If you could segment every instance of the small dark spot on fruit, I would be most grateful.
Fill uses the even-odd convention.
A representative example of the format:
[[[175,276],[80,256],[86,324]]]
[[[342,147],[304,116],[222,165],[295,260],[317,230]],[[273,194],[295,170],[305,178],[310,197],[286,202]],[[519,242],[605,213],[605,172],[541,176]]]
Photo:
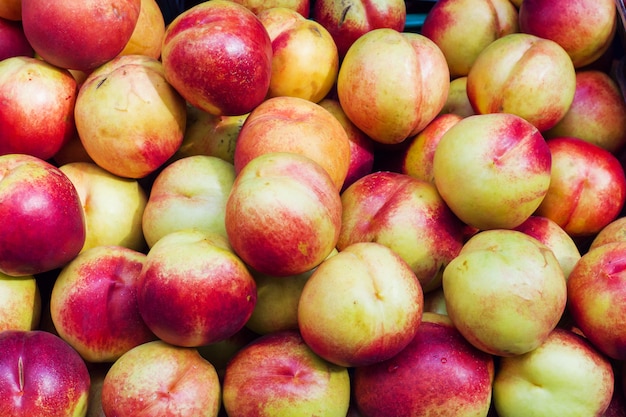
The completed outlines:
[[[313,32],[314,32],[314,35],[318,37],[321,37],[322,35],[318,27],[314,27],[314,26],[309,29]]]
[[[339,24],[341,26],[346,19],[347,14],[349,11],[351,7],[351,5],[350,5],[343,10]]]
[[[101,81],[100,80],[96,86],[96,90],[97,89],[105,82],[107,78],[103,78]]]

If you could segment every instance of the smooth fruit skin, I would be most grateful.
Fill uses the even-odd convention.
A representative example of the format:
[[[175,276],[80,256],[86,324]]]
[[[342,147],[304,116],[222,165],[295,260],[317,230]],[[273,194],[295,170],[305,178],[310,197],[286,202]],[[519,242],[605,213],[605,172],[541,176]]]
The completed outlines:
[[[350,155],[348,171],[341,190],[342,192],[354,182],[360,178],[372,172],[374,163],[375,144],[368,136],[352,123],[345,113],[337,98],[327,97],[321,100],[318,104],[330,112],[343,126],[348,136],[349,141]]]
[[[457,417],[477,417],[486,416],[490,406],[494,373],[494,359],[491,355],[481,351],[467,342],[447,317],[433,313],[425,313],[415,336],[408,346],[391,359],[376,364],[355,368],[353,380],[354,400],[363,416],[390,417],[404,416],[421,417],[440,415],[453,415]]]
[[[0,60],[15,56],[26,56],[33,57],[34,51],[25,36],[21,21],[13,21],[0,17]]]
[[[580,250],[574,240],[565,230],[552,220],[546,217],[533,215],[515,229],[535,238],[551,249],[554,253],[563,271],[564,275],[567,279],[572,270],[581,257]]]
[[[626,291],[626,242],[618,241],[603,244],[591,249],[583,255],[572,271],[568,281],[568,309],[575,323],[596,348],[608,356],[618,360],[626,360],[626,326],[620,317],[626,314],[626,304],[623,299]]]
[[[22,0],[22,21],[26,36],[36,52],[46,61],[58,67],[88,72],[117,56],[123,49],[132,35],[140,14],[141,0],[87,0],[79,2],[72,1]]]
[[[518,31],[518,11],[509,0],[439,0],[433,4],[426,16],[420,33],[432,40],[439,46],[445,56],[450,70],[451,78],[466,76],[480,52],[492,42],[501,37]]]
[[[238,174],[226,204],[225,221],[226,231],[233,250],[254,270],[274,276],[287,276],[303,273],[319,265],[335,248],[340,233],[342,205],[337,187],[323,167],[305,156],[287,152],[270,152],[252,159]]]
[[[494,407],[500,417],[553,416],[605,416],[604,412],[608,407],[614,391],[614,372],[610,361],[582,336],[569,330],[556,328],[540,347],[523,355],[501,358],[493,386],[493,397]]]
[[[255,274],[254,278],[257,285],[258,293],[258,297],[255,309],[250,318],[246,323],[246,327],[256,333],[261,335],[271,333],[275,331],[292,330],[298,330],[297,315],[297,309],[299,297],[306,282],[315,268],[311,271],[287,277],[274,277],[263,274]]]
[[[351,46],[359,37],[372,30],[382,28],[389,28],[401,32],[404,28],[407,11],[406,2],[395,0],[353,0],[347,1],[315,0],[311,14],[312,18],[326,28],[333,38],[337,46],[340,58],[344,57]]]
[[[20,56],[0,60],[0,100],[3,104],[3,109],[0,115],[0,154],[19,153],[32,155],[45,160],[52,158],[60,149],[76,135],[74,108],[78,93],[77,82],[68,71],[32,57]]]
[[[58,167],[73,183],[79,195],[83,207],[86,229],[86,238],[82,251],[98,246],[109,245],[120,246],[139,251],[144,250],[146,245],[142,228],[142,217],[147,200],[146,192],[137,180],[118,177],[93,163],[85,162],[72,162]]]
[[[139,345],[127,352],[112,365],[103,381],[101,398],[103,411],[106,416],[128,417],[150,417],[154,416],[171,417],[185,416],[210,417],[217,417],[221,402],[221,387],[215,367],[201,356],[196,349],[173,346],[158,340]]]
[[[183,142],[172,159],[173,160],[180,159],[189,156],[199,155],[214,156],[232,164],[234,163],[234,154],[239,133],[249,113],[241,115],[233,116],[216,116],[192,106],[187,106],[187,122]]]
[[[450,262],[444,271],[442,283],[448,315],[465,338],[479,349],[498,356],[514,356],[533,350],[543,342],[559,322],[565,310],[567,298],[567,284],[562,270],[553,252],[535,238],[515,230],[499,229],[480,232],[468,240],[458,256]]]
[[[400,170],[402,173],[421,180],[434,183],[433,164],[435,151],[440,139],[447,130],[462,119],[462,116],[452,113],[445,113],[439,115],[414,137],[409,139],[406,147],[403,151],[402,164]]]
[[[92,363],[105,362],[113,362],[130,349],[156,338],[142,320],[137,304],[137,281],[146,259],[146,254],[123,247],[102,245],[83,251],[62,269],[56,279],[50,297],[50,312],[54,327],[60,336],[75,349],[87,361]]]
[[[592,63],[602,56],[609,49],[617,29],[617,9],[615,3],[610,0],[568,0],[564,1],[544,0],[523,0],[519,9],[519,23],[521,32],[532,34],[558,43],[567,51],[576,69]]]
[[[194,229],[186,229],[168,234],[155,243],[147,254],[146,262],[138,278],[137,299],[139,311],[145,322],[158,338],[170,344],[188,347],[196,347],[221,341],[233,335],[243,327],[251,315],[256,302],[256,285],[246,265],[231,249],[226,238],[216,234],[207,233]]]
[[[574,65],[565,50],[556,42],[525,33],[513,33],[499,38],[488,45],[477,57],[468,74],[466,90],[470,102],[476,113],[483,114],[504,112],[517,115],[527,120],[542,132],[551,128],[563,118],[572,103],[576,86],[576,75]]]
[[[8,330],[0,333],[0,399],[0,415],[7,416],[51,417],[84,417],[87,411],[88,395],[90,388],[90,377],[86,364],[76,351],[60,338],[52,333],[39,330],[26,331]]]
[[[37,280],[34,276],[13,277],[0,273],[0,332],[6,330],[34,330],[39,326],[40,322],[42,307],[42,299]]]
[[[278,331],[293,330],[298,330],[297,310],[300,297],[304,286],[316,268],[303,273],[285,277],[281,276],[277,277],[253,271],[253,276],[257,286],[257,302],[250,318],[246,323],[246,327],[257,334],[262,335]],[[329,256],[333,256],[339,252],[333,250]]]
[[[0,242],[0,272],[13,276],[30,275],[49,271],[63,266],[79,253],[85,241],[85,226],[82,206],[77,191],[66,175],[49,163],[32,156],[20,154],[0,155],[0,234],[3,238]]]
[[[614,79],[605,72],[597,70],[579,70],[576,74],[576,89],[573,101],[567,113],[556,125],[543,135],[548,139],[558,137],[575,137],[597,145],[616,155],[623,150],[626,145],[626,103],[620,87]]]
[[[591,243],[588,249],[588,251],[593,249],[606,243],[626,241],[626,217],[621,216],[616,219],[604,227],[596,234]]]
[[[342,193],[342,228],[336,247],[341,250],[356,242],[375,242],[385,245],[401,256],[412,269],[426,293],[441,284],[441,273],[444,268],[460,251],[464,242],[464,225],[451,211],[439,194],[433,183],[417,179],[404,174],[389,172],[376,172],[362,177]]]
[[[156,0],[141,0],[141,8],[137,23],[129,40],[119,55],[125,55],[138,54],[147,56],[155,59],[159,59],[161,55],[162,44],[166,28],[163,15]]]
[[[294,10],[306,18],[309,18],[311,4],[310,0],[233,0],[249,9],[257,15],[261,12],[270,8],[282,7]]]
[[[117,176],[136,179],[145,177],[155,171],[167,162],[178,149],[182,142],[186,125],[186,103],[182,96],[166,80],[162,63],[158,60],[142,55],[122,55],[110,61],[91,72],[80,88],[74,111],[76,126],[81,142],[88,154],[96,164]]]
[[[258,338],[238,351],[228,364],[223,378],[223,404],[228,415],[243,417],[273,417],[293,415],[304,415],[332,417],[345,417],[347,412],[350,400],[350,379],[347,368],[330,363],[316,355],[307,345],[297,331],[282,331],[269,334]]]
[[[0,3],[0,17],[10,20],[17,21],[21,20],[21,6],[22,0],[7,0]]]
[[[142,229],[149,247],[153,246],[158,240],[169,233],[189,228],[193,228],[227,237],[224,219],[227,200],[235,180],[235,169],[232,164],[214,156],[200,155],[195,155],[180,159],[169,164],[159,173],[153,182],[142,219]]]
[[[618,217],[626,201],[626,177],[623,167],[615,156],[601,147],[577,138],[569,137],[557,137],[546,141],[552,156],[552,169],[549,189],[535,214],[552,219],[564,229],[570,236],[577,237],[592,236]]]
[[[365,366],[388,359],[399,353],[413,338],[421,321],[423,309],[423,291],[419,282],[407,263],[392,250],[381,244],[373,242],[358,242],[349,246],[320,264],[305,284],[298,305],[298,320],[300,332],[307,345],[321,357],[333,363],[348,367]]]
[[[461,117],[464,117],[476,114],[475,110],[474,110],[467,94],[467,76],[463,76],[451,80],[449,93],[445,104],[440,114],[450,113],[455,114]]]
[[[162,50],[162,60],[168,81],[174,86],[189,103],[214,115],[241,115],[249,112],[264,100],[268,90],[271,76],[272,45],[269,36],[262,24],[253,12],[238,3],[222,0],[200,3],[180,15],[168,26],[164,38]]]
[[[254,158],[270,152],[290,152],[306,156],[324,168],[335,184],[338,191],[342,188],[349,169],[350,159],[350,142],[343,126],[332,113],[320,105],[299,97],[282,96],[269,98],[254,109],[248,116],[238,135],[234,153],[234,170],[238,173]]]
[[[197,349],[201,356],[212,364],[215,368],[221,382],[223,381],[224,373],[230,359],[242,348],[247,345],[259,336],[261,336],[244,326],[242,329],[233,335],[221,341],[197,347]]]
[[[551,154],[544,138],[533,125],[519,116],[505,113],[488,114],[468,116],[451,127],[441,136],[433,157],[433,172],[435,184],[441,196],[455,214],[465,223],[480,230],[503,228],[508,229],[516,227],[532,215],[543,200],[550,186]]]
[[[202,155],[194,155],[177,160],[169,164],[159,172],[152,184],[147,204],[142,216],[142,229],[148,246],[152,247],[159,239],[172,232],[193,228],[206,232],[219,234],[223,237],[227,237],[224,220],[226,203],[236,176],[233,165],[217,157]]]
[[[351,121],[373,140],[385,144],[397,144],[421,131],[441,110],[446,101],[449,89],[449,70],[443,54],[434,42],[422,35],[414,33],[404,33],[388,28],[371,30],[357,39],[347,52],[340,67],[337,82],[337,94],[343,109]],[[397,94],[399,85],[402,85],[402,94]]]
[[[272,74],[268,93],[268,97],[285,96],[299,97],[317,103],[328,95],[335,83],[339,66],[339,59],[335,42],[324,26],[313,20],[304,18],[300,13],[292,9],[277,7],[262,12],[256,15],[267,30],[272,42],[273,53],[272,58]]]

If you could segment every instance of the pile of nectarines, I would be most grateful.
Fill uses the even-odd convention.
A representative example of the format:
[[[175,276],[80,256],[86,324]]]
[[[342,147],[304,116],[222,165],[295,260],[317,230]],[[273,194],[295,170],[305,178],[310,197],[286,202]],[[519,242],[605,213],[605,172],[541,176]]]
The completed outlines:
[[[168,16],[159,0],[6,0],[0,3],[0,416],[58,417],[221,416],[426,417],[626,416],[626,65],[623,0],[430,0],[420,28],[409,28],[410,2],[395,0],[213,0],[177,3],[177,15]]]

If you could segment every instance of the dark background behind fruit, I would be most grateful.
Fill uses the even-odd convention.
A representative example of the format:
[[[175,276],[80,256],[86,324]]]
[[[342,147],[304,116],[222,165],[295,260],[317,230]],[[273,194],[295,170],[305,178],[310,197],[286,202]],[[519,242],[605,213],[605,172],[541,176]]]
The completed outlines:
[[[419,31],[425,15],[436,1],[437,0],[406,0],[407,14],[407,31]],[[162,11],[166,24],[170,23],[176,16],[184,11],[202,2],[202,0],[157,0],[157,2]]]

